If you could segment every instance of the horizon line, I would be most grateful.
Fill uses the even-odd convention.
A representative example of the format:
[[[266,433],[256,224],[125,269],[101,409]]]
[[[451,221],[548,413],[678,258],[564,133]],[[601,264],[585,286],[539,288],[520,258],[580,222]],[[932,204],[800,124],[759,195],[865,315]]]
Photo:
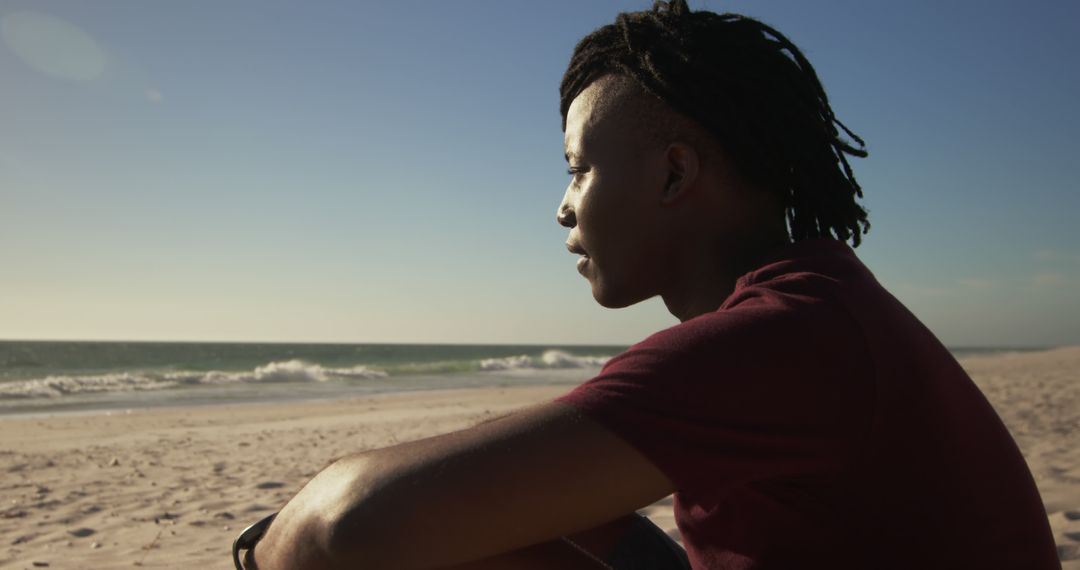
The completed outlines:
[[[451,342],[416,341],[405,342],[395,341],[349,341],[233,340],[175,340],[143,339],[139,340],[127,339],[72,339],[36,338],[0,338],[0,343],[31,342],[47,343],[51,342],[84,343],[133,343],[156,344],[260,344],[301,345],[413,345],[428,346],[432,345],[453,346],[545,346],[568,347],[628,347],[635,343],[589,343],[525,342],[491,342],[473,341]],[[1025,350],[1048,350],[1073,346],[1080,346],[1080,343],[1047,344],[943,344],[949,351],[983,349],[1006,350],[1010,349]]]

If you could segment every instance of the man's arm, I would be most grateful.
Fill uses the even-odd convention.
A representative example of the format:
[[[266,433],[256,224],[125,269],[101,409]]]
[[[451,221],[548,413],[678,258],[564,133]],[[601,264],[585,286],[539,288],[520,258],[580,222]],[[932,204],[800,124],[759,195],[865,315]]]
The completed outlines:
[[[481,559],[601,525],[671,494],[674,484],[628,443],[566,405],[554,401],[460,431],[355,455],[337,461],[312,479],[282,510],[254,553],[260,570],[339,568],[392,569],[434,568]]]

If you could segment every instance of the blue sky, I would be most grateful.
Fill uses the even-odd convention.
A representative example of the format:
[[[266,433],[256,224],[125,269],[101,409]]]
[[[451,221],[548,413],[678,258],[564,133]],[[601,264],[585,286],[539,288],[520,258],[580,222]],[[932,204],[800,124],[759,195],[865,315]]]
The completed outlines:
[[[564,246],[565,232],[553,219],[566,182],[557,98],[557,84],[576,40],[622,11],[645,8],[649,2],[157,2],[8,0],[0,8],[4,43],[0,44],[0,268],[0,338],[393,342],[631,343],[675,322],[657,299],[619,312],[597,307]],[[870,157],[855,164],[874,226],[857,253],[884,284],[949,345],[1048,345],[1080,343],[1080,233],[1075,222],[1080,208],[1080,65],[1080,4],[1073,2],[691,2],[692,7],[751,14],[777,27],[800,46],[815,66],[841,119],[867,140]]]

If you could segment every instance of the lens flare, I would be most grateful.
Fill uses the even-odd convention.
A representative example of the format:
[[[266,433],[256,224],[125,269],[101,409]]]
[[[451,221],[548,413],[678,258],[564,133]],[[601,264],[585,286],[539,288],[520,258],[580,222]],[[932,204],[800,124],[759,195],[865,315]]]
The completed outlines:
[[[101,76],[106,67],[107,57],[104,51],[92,37],[71,23],[44,13],[29,11],[21,11],[6,15],[0,22],[0,33],[5,44],[28,66],[52,77],[77,81],[91,81]]]

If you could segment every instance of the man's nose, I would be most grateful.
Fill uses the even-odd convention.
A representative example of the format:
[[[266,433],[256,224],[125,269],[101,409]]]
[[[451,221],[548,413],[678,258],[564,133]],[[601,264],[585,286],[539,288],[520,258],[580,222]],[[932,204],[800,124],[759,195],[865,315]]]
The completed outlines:
[[[576,220],[573,209],[567,196],[563,200],[558,207],[556,217],[557,223],[568,228],[573,228],[576,224]]]

